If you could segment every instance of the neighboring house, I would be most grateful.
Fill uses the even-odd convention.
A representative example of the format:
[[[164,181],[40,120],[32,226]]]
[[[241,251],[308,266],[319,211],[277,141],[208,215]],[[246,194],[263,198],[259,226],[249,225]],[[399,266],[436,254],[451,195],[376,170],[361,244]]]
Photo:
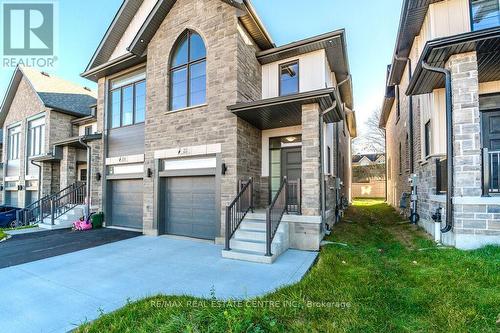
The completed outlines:
[[[352,155],[352,166],[367,166],[372,165],[385,164],[385,154],[360,154],[356,155]]]
[[[421,225],[438,240],[445,244],[464,249],[476,248],[488,244],[500,244],[500,188],[499,184],[500,128],[500,9],[499,0],[483,0],[413,1],[405,0],[393,62],[388,71],[386,92],[380,126],[386,129],[387,138],[388,192],[388,202],[398,208],[403,191],[410,194],[409,178],[411,174],[416,174],[418,212]],[[443,213],[441,226],[433,222],[433,218],[440,220],[437,213]]]
[[[222,241],[231,238],[231,249],[236,250],[242,237],[236,231],[241,213],[230,209],[226,217],[226,209],[236,197],[243,183],[252,178],[252,195],[255,208],[266,208],[280,190],[284,176],[288,179],[290,212],[298,215],[286,215],[290,224],[290,247],[317,250],[328,223],[332,223],[341,210],[341,198],[350,198],[350,145],[356,132],[351,79],[343,29],[279,47],[275,46],[249,1],[211,0],[135,1],[125,0],[82,76],[98,83],[97,130],[104,134],[101,143],[91,142],[92,147],[102,147],[96,158],[91,179],[93,210],[105,210],[106,225],[144,231],[148,235],[168,234]],[[262,256],[262,237],[251,253]],[[280,223],[273,218],[273,229]],[[246,232],[246,238],[257,235]],[[270,236],[263,231],[258,236]]]
[[[15,70],[0,110],[0,120],[3,130],[5,146],[3,153],[3,204],[24,208],[36,202],[41,198],[56,193],[77,181],[77,168],[84,169],[87,162],[85,152],[79,144],[70,138],[78,136],[79,126],[75,121],[84,117],[89,117],[92,112],[91,106],[97,102],[94,94],[88,89],[28,67],[19,67]]]

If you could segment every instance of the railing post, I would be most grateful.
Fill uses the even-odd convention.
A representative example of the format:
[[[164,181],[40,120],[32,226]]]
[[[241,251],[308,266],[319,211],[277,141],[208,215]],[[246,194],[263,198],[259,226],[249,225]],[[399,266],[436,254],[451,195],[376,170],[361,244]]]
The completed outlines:
[[[16,225],[19,225],[21,216],[21,212],[24,212],[19,210],[17,211],[16,212]]]
[[[270,257],[272,256],[271,249],[271,211],[269,206],[266,210],[266,256]]]
[[[297,198],[298,210],[298,214],[301,215],[301,197],[302,193],[301,184],[301,178],[299,178],[297,182]]]
[[[230,207],[228,206],[226,206],[225,221],[225,249],[226,251],[230,251],[230,236],[231,231],[230,220]]]
[[[489,189],[490,183],[490,170],[488,148],[483,148],[482,150],[483,166],[482,177],[483,183],[482,196],[485,197],[489,197],[490,187]]]
[[[284,198],[285,214],[288,214],[288,183],[286,175],[284,178]]]
[[[50,202],[51,208],[51,225],[54,225],[55,209],[55,200],[53,197]]]
[[[250,189],[249,187],[250,193],[250,208],[252,213],[254,213],[254,207],[253,186],[253,179],[251,176],[249,180],[250,182]]]

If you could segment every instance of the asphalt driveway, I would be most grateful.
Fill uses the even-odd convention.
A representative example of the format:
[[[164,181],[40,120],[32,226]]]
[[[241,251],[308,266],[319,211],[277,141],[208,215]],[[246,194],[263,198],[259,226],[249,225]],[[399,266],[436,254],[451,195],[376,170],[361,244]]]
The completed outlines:
[[[103,228],[80,232],[67,229],[63,230],[45,231],[14,235],[13,237],[6,241],[0,243],[0,268],[3,268],[35,261],[98,246],[105,244],[140,236],[142,233],[113,229]]]
[[[290,250],[285,253],[272,265],[260,264],[224,259],[220,256],[222,247],[204,242],[157,237],[141,236],[84,250],[11,267],[0,269],[0,314],[1,332],[67,332],[85,322],[96,319],[100,313],[107,313],[124,306],[127,302],[158,294],[185,295],[209,297],[213,291],[218,299],[236,298],[241,299],[262,295],[282,286],[299,281],[315,261],[318,253]]]

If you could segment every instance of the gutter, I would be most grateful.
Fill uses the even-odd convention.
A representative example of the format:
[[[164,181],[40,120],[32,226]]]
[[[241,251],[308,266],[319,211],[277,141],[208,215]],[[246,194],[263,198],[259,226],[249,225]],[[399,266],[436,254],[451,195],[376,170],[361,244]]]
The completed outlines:
[[[441,229],[441,233],[446,233],[452,230],[453,226],[453,199],[452,199],[454,190],[453,185],[454,185],[453,176],[453,148],[453,121],[452,88],[451,73],[447,68],[434,67],[430,66],[427,62],[423,61],[422,64],[422,68],[429,71],[441,74],[445,76],[446,102],[446,125],[447,147],[447,181],[448,189],[446,195],[446,223],[445,227]]]

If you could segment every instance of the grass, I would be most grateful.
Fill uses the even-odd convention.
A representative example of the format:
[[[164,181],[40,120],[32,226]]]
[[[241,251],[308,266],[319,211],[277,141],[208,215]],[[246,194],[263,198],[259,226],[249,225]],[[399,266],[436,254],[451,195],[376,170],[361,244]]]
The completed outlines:
[[[4,233],[2,229],[0,229],[0,241],[7,237],[7,234]]]
[[[36,223],[35,225],[19,226],[20,227],[10,228],[4,228],[0,229],[2,231],[7,231],[22,230],[34,228],[37,228],[38,226]]]
[[[343,222],[334,227],[332,235],[326,238],[332,243],[322,248],[318,261],[300,283],[279,290],[274,293],[247,303],[221,302],[184,297],[159,296],[132,303],[113,313],[101,316],[98,320],[81,326],[77,332],[324,332],[498,332],[500,327],[497,322],[500,311],[500,247],[489,247],[470,252],[438,247],[424,234],[412,226],[403,223],[400,217],[388,206],[377,200],[359,200],[349,210]]]

